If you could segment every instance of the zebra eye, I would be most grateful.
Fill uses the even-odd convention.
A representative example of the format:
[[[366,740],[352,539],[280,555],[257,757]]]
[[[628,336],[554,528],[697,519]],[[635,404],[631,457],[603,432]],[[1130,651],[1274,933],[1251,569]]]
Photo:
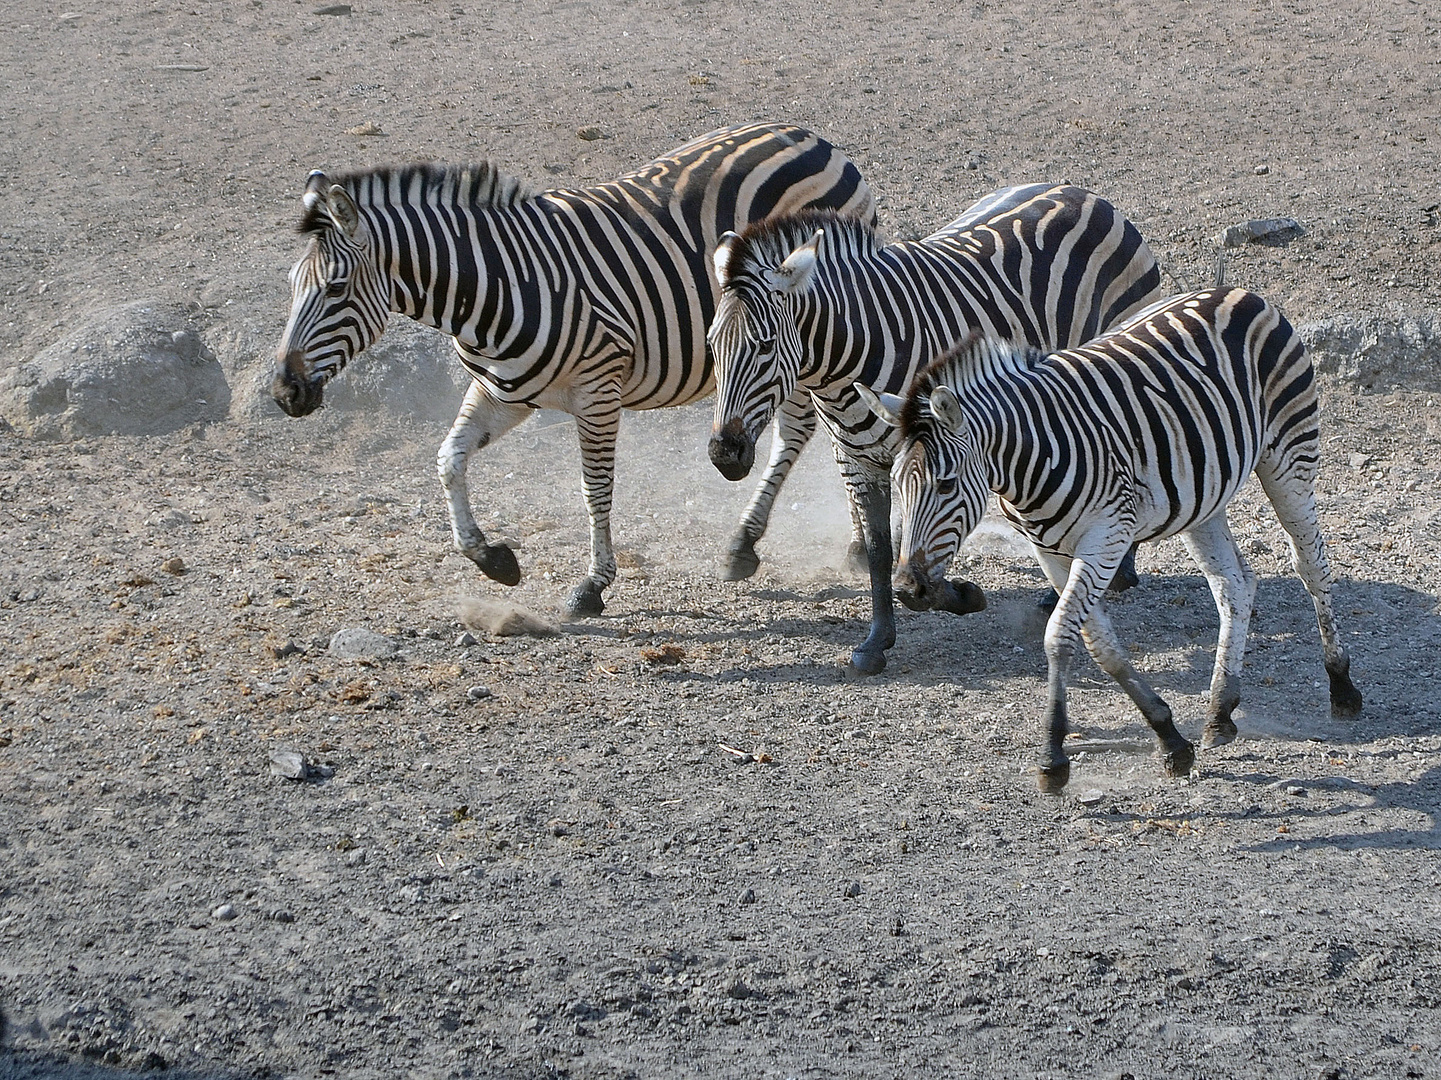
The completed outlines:
[[[947,497],[953,495],[957,490],[958,485],[957,480],[954,476],[948,476],[940,479],[937,483],[936,488],[939,494]]]
[[[775,337],[766,337],[754,339],[752,343],[757,350],[762,353],[768,353],[774,350],[775,344]]]
[[[329,298],[337,298],[345,294],[346,288],[346,282],[342,279],[337,279],[327,283],[324,290],[325,296]]]

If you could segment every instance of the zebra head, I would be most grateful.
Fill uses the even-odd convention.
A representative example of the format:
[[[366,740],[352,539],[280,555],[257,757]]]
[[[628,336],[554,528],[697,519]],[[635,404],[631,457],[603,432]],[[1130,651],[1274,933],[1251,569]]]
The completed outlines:
[[[892,490],[900,515],[901,539],[894,580],[897,596],[911,609],[922,610],[938,607],[956,611],[955,586],[943,576],[960,545],[981,520],[990,492],[987,475],[968,416],[953,389],[941,383],[926,385],[927,375],[920,375],[904,400],[889,394],[877,395],[859,382],[854,386],[878,417],[901,430],[905,441],[892,469]]]
[[[811,289],[824,229],[818,229],[793,251],[788,244],[783,258],[766,257],[765,251],[776,246],[758,240],[779,234],[768,222],[748,228],[742,236],[729,231],[720,238],[713,260],[722,293],[707,338],[715,364],[717,388],[712,434],[707,451],[713,464],[729,480],[742,480],[753,467],[755,444],[759,434],[796,387],[804,355],[795,302]]]
[[[290,271],[292,305],[289,319],[277,349],[277,369],[271,388],[272,397],[289,416],[305,416],[321,406],[324,384],[384,331],[390,312],[389,284],[378,269],[371,232],[351,195],[320,171],[311,172],[303,199],[305,213],[299,229],[311,236],[306,250]]]

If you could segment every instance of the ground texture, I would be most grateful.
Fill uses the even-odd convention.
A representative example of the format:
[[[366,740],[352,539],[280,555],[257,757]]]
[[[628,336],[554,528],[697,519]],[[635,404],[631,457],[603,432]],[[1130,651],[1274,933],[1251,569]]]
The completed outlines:
[[[488,157],[539,184],[605,179],[714,126],[762,117],[809,124],[850,153],[877,192],[890,235],[922,235],[995,186],[1066,179],[1102,190],[1136,221],[1180,283],[1209,281],[1222,228],[1250,218],[1295,217],[1306,231],[1285,243],[1234,248],[1227,277],[1279,301],[1293,320],[1421,318],[1441,302],[1436,153],[1441,136],[1441,40],[1425,3],[1090,3],[1082,13],[1034,3],[823,5],[495,3],[105,5],[76,11],[18,0],[1,31],[0,376],[66,340],[119,348],[118,312],[158,312],[217,356],[226,390],[210,420],[150,434],[0,441],[0,1077],[87,1079],[158,1067],[195,1080],[237,1077],[1434,1077],[1441,1073],[1441,709],[1441,384],[1436,375],[1325,381],[1321,511],[1339,578],[1338,611],[1367,710],[1353,723],[1329,719],[1313,617],[1273,515],[1253,485],[1233,508],[1232,527],[1261,578],[1236,743],[1202,755],[1189,781],[1162,777],[1148,729],[1096,668],[1076,677],[1073,781],[1064,799],[1040,796],[1030,775],[1044,693],[1038,574],[1004,528],[986,530],[956,568],[986,588],[991,608],[967,618],[902,612],[887,673],[848,681],[843,661],[864,634],[864,583],[844,568],[846,514],[825,448],[809,451],[784,497],[755,579],[721,584],[714,561],[748,494],[708,466],[704,406],[626,420],[614,522],[623,569],[602,618],[567,624],[559,607],[587,557],[574,429],[546,414],[479,456],[471,473],[480,519],[516,548],[527,578],[505,591],[452,551],[431,458],[447,407],[399,384],[380,407],[287,420],[259,392],[286,312],[299,192],[309,168]],[[1217,621],[1207,588],[1177,544],[1141,552],[1142,585],[1113,604],[1118,629],[1193,737],[1200,729]],[[519,608],[534,614],[532,633],[493,633]]]

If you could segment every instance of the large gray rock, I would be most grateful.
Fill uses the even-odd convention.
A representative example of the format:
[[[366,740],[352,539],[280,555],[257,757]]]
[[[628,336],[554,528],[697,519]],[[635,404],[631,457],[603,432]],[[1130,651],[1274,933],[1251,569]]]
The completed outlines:
[[[0,375],[0,415],[22,435],[59,440],[109,434],[162,435],[192,424],[223,419],[228,413],[231,395],[225,376],[212,351],[189,324],[187,311],[175,304],[142,301],[98,311],[59,341]]]
[[[1421,390],[1441,390],[1441,322],[1433,315],[1384,317],[1338,315],[1296,326],[1318,371],[1367,389],[1403,387]]]

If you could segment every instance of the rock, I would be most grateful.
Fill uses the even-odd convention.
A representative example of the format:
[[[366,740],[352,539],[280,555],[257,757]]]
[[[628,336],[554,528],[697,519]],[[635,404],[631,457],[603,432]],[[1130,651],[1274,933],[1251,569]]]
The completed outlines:
[[[211,914],[215,920],[224,922],[234,920],[238,913],[232,904],[226,903],[220,905],[213,910]]]
[[[1298,325],[1296,330],[1303,340],[1318,372],[1370,389],[1398,386],[1431,391],[1441,390],[1441,317],[1429,314],[1420,316],[1381,317],[1372,315],[1357,317],[1341,315]]]
[[[280,646],[270,646],[270,651],[273,657],[277,659],[285,659],[292,655],[304,652],[301,646],[291,640]]]
[[[1305,229],[1299,222],[1292,218],[1283,217],[1270,219],[1254,219],[1227,227],[1220,235],[1218,239],[1221,245],[1228,248],[1239,247],[1254,241],[1261,241],[1271,244],[1282,243],[1304,234]]]
[[[492,692],[489,687],[482,685],[475,685],[468,688],[466,693],[467,699],[473,702],[487,699],[492,696]]]
[[[161,565],[162,570],[173,575],[180,575],[185,573],[186,569],[185,562],[179,557],[173,557],[164,561]]]
[[[754,890],[750,888],[746,888],[741,894],[738,899],[738,903],[742,905],[751,905],[756,903],[758,899],[757,895]]]
[[[736,976],[727,980],[724,986],[724,992],[727,997],[736,1000],[744,1000],[753,996],[753,992],[740,976]]]
[[[450,337],[407,319],[394,318],[383,335],[326,385],[323,406],[341,413],[404,417],[448,426],[454,417],[471,379],[456,359]],[[290,423],[264,389],[262,413]],[[274,374],[271,364],[265,364],[262,374],[266,388]]]
[[[456,639],[454,644],[458,647],[468,647],[477,644],[477,639],[468,630],[460,634]]]
[[[577,129],[576,133],[579,138],[586,141],[596,141],[604,138],[605,136],[601,128],[595,125],[585,125]]]
[[[276,748],[269,752],[270,769],[273,774],[291,780],[304,780],[308,774],[308,769],[304,757],[298,751]]]
[[[222,420],[229,412],[231,391],[217,358],[192,329],[175,329],[188,321],[189,313],[177,306],[159,302],[141,301],[100,310],[76,325],[67,335],[28,360],[21,360],[0,377],[0,415],[20,434],[34,438],[65,440],[102,434],[166,435],[191,425]]]
[[[1359,452],[1353,452],[1348,455],[1347,462],[1348,466],[1354,469],[1362,469],[1369,465],[1373,460],[1371,455]]]
[[[846,898],[855,898],[860,896],[862,891],[861,881],[853,880],[844,887],[843,894]]]
[[[1269,166],[1264,164],[1259,164],[1254,167],[1253,174],[1260,176],[1270,174]]]
[[[1077,801],[1080,805],[1088,807],[1094,807],[1100,805],[1104,798],[1104,794],[1099,790],[1093,789],[1079,793],[1077,797]]]
[[[329,640],[327,648],[330,653],[341,659],[384,659],[394,656],[398,650],[395,642],[387,636],[362,628],[342,628],[334,633]]]

